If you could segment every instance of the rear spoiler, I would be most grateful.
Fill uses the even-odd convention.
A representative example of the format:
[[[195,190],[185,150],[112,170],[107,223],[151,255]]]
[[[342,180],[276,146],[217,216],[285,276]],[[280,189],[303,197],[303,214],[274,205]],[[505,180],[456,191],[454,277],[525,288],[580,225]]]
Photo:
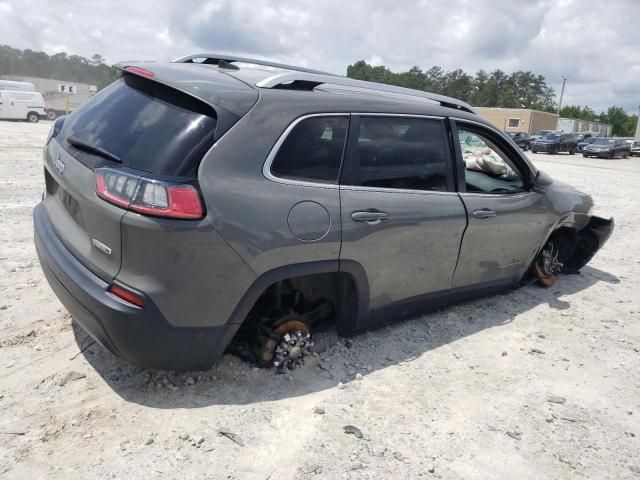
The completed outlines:
[[[122,62],[115,65],[122,73],[139,76],[172,88],[195,98],[209,106],[216,112],[218,123],[216,130],[217,139],[249,111],[258,100],[258,92],[244,83],[231,76],[220,72],[214,68],[203,66],[201,70],[187,64],[144,62]]]

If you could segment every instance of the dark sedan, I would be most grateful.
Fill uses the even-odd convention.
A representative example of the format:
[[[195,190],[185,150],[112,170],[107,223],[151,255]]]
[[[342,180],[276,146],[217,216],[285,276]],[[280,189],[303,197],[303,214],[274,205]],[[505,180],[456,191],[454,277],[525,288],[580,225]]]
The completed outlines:
[[[634,141],[631,147],[630,155],[633,156],[640,156],[640,141]]]
[[[631,152],[631,146],[624,140],[605,138],[596,138],[592,143],[584,148],[583,153],[584,157],[617,158],[627,158]]]
[[[562,152],[567,152],[570,154],[574,154],[577,150],[577,140],[570,134],[550,133],[541,138],[531,142],[531,149],[532,153],[542,152],[546,152],[550,154],[556,154]]]
[[[590,137],[578,142],[577,147],[577,151],[579,152],[583,152],[584,148],[594,142],[598,137]]]

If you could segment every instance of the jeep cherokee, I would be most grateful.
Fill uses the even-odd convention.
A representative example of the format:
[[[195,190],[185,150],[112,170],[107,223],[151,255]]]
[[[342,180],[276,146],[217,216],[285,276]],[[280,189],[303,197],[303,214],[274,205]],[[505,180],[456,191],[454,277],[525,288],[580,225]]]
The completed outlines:
[[[71,114],[54,121],[44,152],[45,192],[33,215],[37,253],[49,284],[77,323],[112,353],[142,367],[184,370],[209,368],[233,340],[260,363],[280,369],[295,367],[310,352],[312,326],[326,320],[335,322],[339,335],[349,335],[390,321],[472,297],[508,290],[531,278],[552,286],[558,273],[579,271],[605,242],[613,229],[613,220],[592,216],[592,198],[540,172],[506,135],[481,118],[464,102],[431,93],[354,80],[308,69],[216,54],[193,54],[170,63],[134,62],[118,65],[123,75]]]

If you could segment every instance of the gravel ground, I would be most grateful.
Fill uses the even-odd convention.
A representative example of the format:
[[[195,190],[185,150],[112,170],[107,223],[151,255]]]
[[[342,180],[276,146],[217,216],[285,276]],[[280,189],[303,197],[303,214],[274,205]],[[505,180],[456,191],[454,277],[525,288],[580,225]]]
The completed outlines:
[[[563,277],[548,291],[531,284],[514,292],[463,304],[345,340],[330,331],[318,335],[320,355],[290,375],[274,375],[227,355],[210,371],[191,374],[174,374],[138,369],[113,357],[76,328],[45,282],[34,251],[31,212],[43,189],[41,150],[50,124],[0,123],[0,478],[120,478],[293,479],[444,478],[449,479],[640,478],[640,274],[638,200],[640,159],[598,160],[572,156],[532,155],[537,165],[555,177],[593,194],[601,212],[615,215],[617,227],[612,238],[581,275]]]

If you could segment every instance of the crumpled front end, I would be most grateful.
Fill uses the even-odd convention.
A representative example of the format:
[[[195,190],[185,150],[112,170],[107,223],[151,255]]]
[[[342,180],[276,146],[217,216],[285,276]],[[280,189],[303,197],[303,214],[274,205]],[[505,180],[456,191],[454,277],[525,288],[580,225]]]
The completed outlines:
[[[571,256],[563,262],[562,273],[576,273],[589,262],[602,247],[610,237],[613,231],[615,223],[613,217],[607,219],[596,216],[592,216],[587,226],[577,233],[577,245]]]

